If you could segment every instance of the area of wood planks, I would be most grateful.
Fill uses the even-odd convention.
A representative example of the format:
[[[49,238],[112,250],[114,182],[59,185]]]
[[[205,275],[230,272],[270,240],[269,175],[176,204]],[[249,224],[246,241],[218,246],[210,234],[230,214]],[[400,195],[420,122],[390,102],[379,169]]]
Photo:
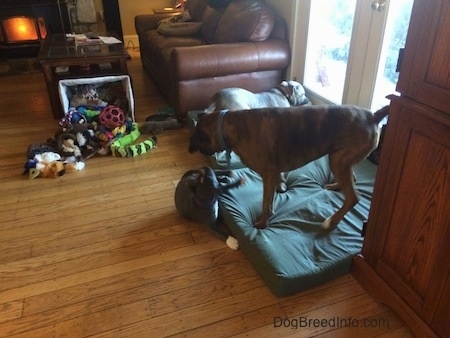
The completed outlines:
[[[57,130],[57,122],[51,116],[45,84],[41,74],[1,76],[0,173],[0,337],[161,337],[165,336],[196,337],[373,337],[411,337],[411,333],[392,311],[370,298],[350,275],[290,297],[280,298],[273,296],[255,272],[241,251],[233,251],[201,227],[180,217],[175,210],[173,196],[176,183],[184,172],[207,163],[201,155],[187,153],[187,147],[190,131],[186,128],[166,131],[158,136],[158,147],[147,154],[133,158],[96,157],[88,160],[84,171],[67,174],[59,179],[30,179],[22,174],[27,145],[46,141]],[[145,117],[168,105],[142,69],[138,52],[130,50],[129,70],[132,76],[137,122],[145,121]],[[330,327],[332,318],[357,319],[360,326]],[[304,320],[326,320],[328,325],[305,324]],[[365,319],[374,326],[362,327]]]

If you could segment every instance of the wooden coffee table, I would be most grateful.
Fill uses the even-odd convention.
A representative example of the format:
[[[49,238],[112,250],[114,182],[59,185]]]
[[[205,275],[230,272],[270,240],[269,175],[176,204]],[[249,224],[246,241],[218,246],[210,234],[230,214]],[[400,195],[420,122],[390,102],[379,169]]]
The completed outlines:
[[[62,117],[66,114],[61,104],[58,89],[58,82],[63,79],[83,78],[116,75],[128,75],[127,60],[129,56],[123,44],[121,43],[111,44],[97,43],[99,44],[88,43],[80,45],[75,43],[73,39],[68,39],[64,34],[56,34],[54,35],[49,35],[43,43],[38,56],[38,60],[42,66],[50,101],[53,116],[56,120]]]

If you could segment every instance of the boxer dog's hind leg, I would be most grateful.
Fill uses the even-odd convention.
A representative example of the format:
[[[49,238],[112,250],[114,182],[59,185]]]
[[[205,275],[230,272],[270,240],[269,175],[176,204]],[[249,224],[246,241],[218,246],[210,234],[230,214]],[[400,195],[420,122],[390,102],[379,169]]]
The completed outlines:
[[[339,153],[330,154],[330,166],[331,170],[334,174],[336,181],[336,183],[330,185],[332,190],[339,189],[344,195],[344,202],[342,207],[334,214],[326,219],[322,225],[322,229],[330,230],[334,229],[343,218],[348,211],[352,209],[359,199],[359,197],[354,185],[353,172],[353,161],[350,161],[344,157]]]

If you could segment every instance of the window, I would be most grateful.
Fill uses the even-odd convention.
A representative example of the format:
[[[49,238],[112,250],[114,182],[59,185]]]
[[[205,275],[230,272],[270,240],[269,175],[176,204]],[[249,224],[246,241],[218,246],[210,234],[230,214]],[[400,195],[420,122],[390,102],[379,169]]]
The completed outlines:
[[[336,103],[341,103],[343,94],[353,26],[356,4],[356,0],[314,0],[311,4],[310,18],[308,30],[308,38],[306,52],[305,76],[303,81],[304,85],[327,100]]]
[[[370,108],[374,110],[388,103],[384,96],[395,92],[395,87],[398,77],[396,70],[399,49],[404,46],[409,23],[413,0],[378,1],[354,0],[304,0],[308,4],[299,6],[297,11],[309,10],[309,21],[302,27],[298,24],[299,29],[308,29],[307,42],[299,42],[294,51],[294,57],[304,61],[303,83],[315,102],[342,104],[349,103]]]

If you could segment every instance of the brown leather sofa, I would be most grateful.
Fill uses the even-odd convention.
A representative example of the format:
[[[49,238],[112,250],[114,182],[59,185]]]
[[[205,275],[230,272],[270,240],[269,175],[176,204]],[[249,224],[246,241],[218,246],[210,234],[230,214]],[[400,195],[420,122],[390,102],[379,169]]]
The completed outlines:
[[[158,32],[158,23],[168,14],[153,14],[139,15],[135,17],[135,26],[139,39],[141,59],[144,68],[151,76],[177,113],[178,119],[183,120],[189,110],[202,110],[207,107],[213,94],[222,88],[239,87],[255,92],[265,91],[277,86],[284,77],[286,69],[290,62],[291,55],[286,24],[284,20],[276,14],[274,10],[262,1],[254,0],[235,0],[225,7],[208,5],[221,1],[201,0],[187,0],[186,7],[193,26],[198,23],[196,32],[164,33]]]

